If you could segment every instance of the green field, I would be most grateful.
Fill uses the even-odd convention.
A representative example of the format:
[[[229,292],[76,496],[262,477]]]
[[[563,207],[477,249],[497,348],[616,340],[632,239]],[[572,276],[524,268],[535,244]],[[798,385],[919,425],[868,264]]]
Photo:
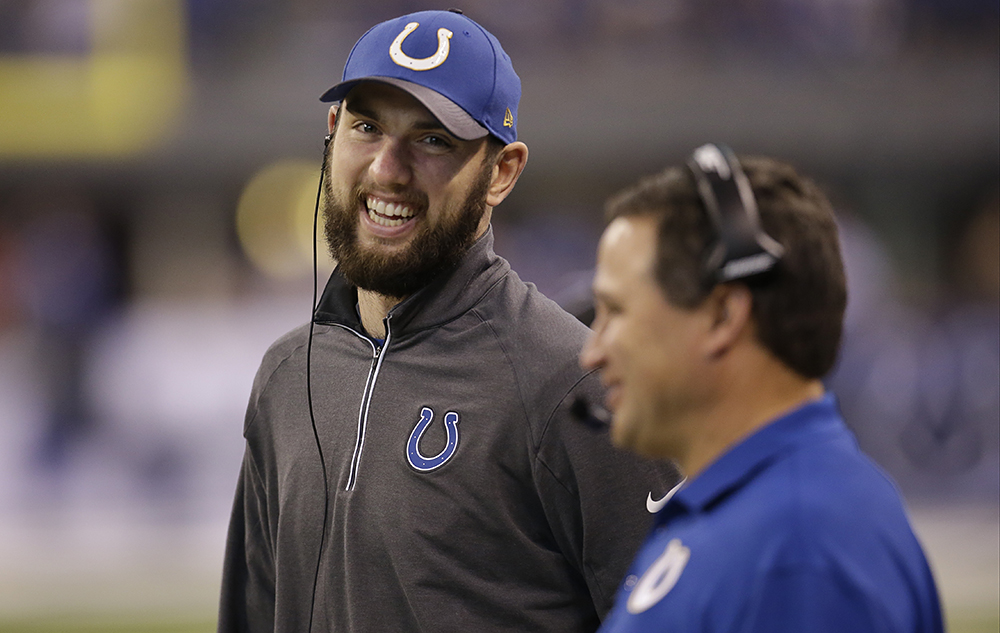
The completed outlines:
[[[92,616],[85,618],[64,616],[56,618],[36,619],[28,621],[0,621],[0,633],[213,633],[215,629],[215,621],[191,621],[167,618],[156,619],[109,617],[101,619]],[[1000,617],[996,613],[979,616],[968,614],[957,614],[949,618],[948,633],[1000,633]]]
[[[23,525],[0,524],[0,633],[213,633],[218,600],[225,529],[224,523],[182,532],[172,528],[152,526],[145,532],[126,531],[111,523],[96,523],[82,531],[82,535],[41,529],[27,521]],[[950,633],[1000,633],[1000,549],[997,507],[922,507],[913,511],[915,528],[925,548],[939,588]]]

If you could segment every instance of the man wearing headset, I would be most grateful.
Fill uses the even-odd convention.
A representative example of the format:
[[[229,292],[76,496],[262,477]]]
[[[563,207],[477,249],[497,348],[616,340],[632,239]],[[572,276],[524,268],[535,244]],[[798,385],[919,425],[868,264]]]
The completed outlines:
[[[458,12],[426,11],[373,26],[353,47],[341,82],[328,91],[330,136],[325,163],[325,233],[337,266],[320,299],[312,323],[283,337],[268,350],[256,377],[245,422],[246,449],[228,536],[219,624],[219,631],[350,632],[594,631],[610,607],[616,587],[651,520],[647,502],[664,495],[678,479],[673,467],[617,453],[604,433],[573,418],[574,404],[601,398],[597,375],[580,370],[576,359],[589,331],[519,278],[492,249],[491,212],[513,189],[529,153],[516,134],[520,82],[497,39]]]
[[[859,451],[821,380],[835,362],[846,301],[845,280],[833,213],[821,191],[789,166],[764,157],[739,160],[726,148],[708,144],[696,150],[687,168],[672,168],[641,181],[608,202],[610,222],[601,239],[593,288],[596,305],[595,329],[580,357],[585,369],[599,368],[606,387],[613,442],[647,456],[674,459],[686,478],[658,512],[653,527],[623,583],[602,632],[621,633],[941,632],[941,614],[933,578],[892,483]]]

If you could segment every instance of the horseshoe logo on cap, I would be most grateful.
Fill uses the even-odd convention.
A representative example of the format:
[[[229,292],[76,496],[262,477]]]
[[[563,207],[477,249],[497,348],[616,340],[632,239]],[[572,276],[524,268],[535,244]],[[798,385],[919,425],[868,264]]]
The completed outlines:
[[[448,57],[450,50],[450,39],[454,34],[446,28],[439,28],[437,32],[438,40],[438,48],[434,55],[421,59],[416,59],[408,56],[402,50],[402,42],[419,26],[419,22],[410,22],[395,39],[391,45],[389,51],[391,60],[398,65],[416,71],[426,71],[440,66]]]

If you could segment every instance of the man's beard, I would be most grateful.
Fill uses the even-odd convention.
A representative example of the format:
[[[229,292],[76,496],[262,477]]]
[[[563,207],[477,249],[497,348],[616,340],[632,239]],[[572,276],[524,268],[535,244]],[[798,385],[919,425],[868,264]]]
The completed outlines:
[[[359,288],[396,298],[407,297],[426,285],[439,274],[456,266],[475,241],[477,230],[486,208],[486,196],[492,173],[492,165],[487,161],[469,191],[456,217],[442,218],[438,226],[430,227],[425,223],[414,236],[405,251],[388,255],[375,248],[362,248],[358,239],[358,206],[366,208],[367,193],[359,186],[355,186],[345,204],[334,195],[332,184],[327,180],[325,186],[326,201],[324,205],[325,233],[331,255],[337,263],[337,269],[351,283]],[[415,210],[418,217],[426,218],[428,203],[426,194],[416,193],[406,199],[406,204]]]

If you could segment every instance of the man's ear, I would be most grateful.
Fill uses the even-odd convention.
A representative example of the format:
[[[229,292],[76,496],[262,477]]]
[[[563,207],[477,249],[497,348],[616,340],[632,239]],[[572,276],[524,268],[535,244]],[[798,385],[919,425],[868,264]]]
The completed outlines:
[[[711,324],[705,339],[706,353],[711,357],[718,357],[724,354],[745,336],[752,335],[752,293],[745,284],[731,283],[716,286],[707,299],[704,307],[708,310]]]
[[[494,207],[500,204],[512,190],[526,164],[528,156],[528,147],[522,142],[516,141],[505,146],[498,156],[496,164],[493,169],[493,174],[490,186],[487,192],[486,202],[488,206]]]
[[[332,134],[335,128],[337,115],[339,110],[339,104],[332,104],[330,108],[328,115],[328,134]]]

